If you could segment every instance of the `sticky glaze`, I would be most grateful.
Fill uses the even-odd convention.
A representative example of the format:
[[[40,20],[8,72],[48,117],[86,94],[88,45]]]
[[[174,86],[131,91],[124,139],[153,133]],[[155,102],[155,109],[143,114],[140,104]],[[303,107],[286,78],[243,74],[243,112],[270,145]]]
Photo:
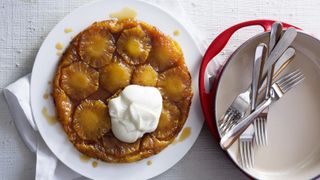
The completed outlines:
[[[73,31],[73,29],[71,28],[65,28],[64,31],[65,33],[69,33]]]
[[[191,132],[191,127],[185,127],[182,131],[180,137],[179,135],[179,140],[177,141],[181,142],[188,138],[190,136]]]
[[[175,36],[179,36],[180,34],[180,30],[176,29],[175,31],[174,29],[173,35]]]
[[[115,18],[119,20],[128,19],[133,19],[137,16],[137,12],[133,9],[126,7],[125,7],[119,11],[111,13],[110,14],[109,16],[112,18]]]
[[[81,153],[79,157],[82,162],[88,162],[90,159],[91,158],[83,154],[82,155]]]
[[[53,124],[57,123],[57,119],[55,115],[49,115],[48,111],[49,110],[45,107],[42,108],[42,113],[44,117],[45,117],[47,121],[50,125],[55,125]]]

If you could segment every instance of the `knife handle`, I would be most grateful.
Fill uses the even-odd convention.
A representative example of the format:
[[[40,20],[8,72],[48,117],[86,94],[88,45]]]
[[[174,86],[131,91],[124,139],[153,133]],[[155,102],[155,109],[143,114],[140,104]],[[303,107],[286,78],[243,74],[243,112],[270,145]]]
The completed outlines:
[[[263,43],[260,43],[257,47],[255,53],[254,61],[253,66],[252,75],[252,79],[251,90],[252,88],[251,95],[251,111],[254,111],[255,108],[257,103],[256,104],[258,93],[258,91],[261,83],[260,83],[262,72],[264,67],[263,67],[265,62],[264,62],[267,56],[267,45]]]
[[[270,31],[269,46],[268,45],[269,54],[269,56],[276,45],[279,40],[280,40],[282,33],[282,23],[280,22],[275,22],[272,26]]]

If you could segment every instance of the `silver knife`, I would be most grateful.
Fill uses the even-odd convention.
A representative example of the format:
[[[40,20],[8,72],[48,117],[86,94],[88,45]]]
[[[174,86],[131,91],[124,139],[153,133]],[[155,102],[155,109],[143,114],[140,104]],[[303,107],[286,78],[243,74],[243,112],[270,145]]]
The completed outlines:
[[[271,53],[278,41],[279,41],[282,34],[282,24],[279,22],[275,22],[274,24],[273,22],[270,33],[269,47],[268,45],[269,54],[271,54]]]
[[[269,53],[270,55],[272,51],[277,43],[280,39],[282,34],[282,24],[280,22],[276,22],[272,24],[270,35],[269,46]],[[270,89],[271,87],[274,70],[275,65],[276,63],[267,69],[267,74],[266,89],[266,93],[265,93],[268,98],[269,98]]]
[[[253,69],[251,89],[252,89],[251,94],[251,111],[254,111],[255,108],[257,103],[258,90],[259,90],[261,84],[260,81],[264,67],[265,60],[267,56],[267,45],[263,43],[260,43],[257,47],[256,49],[254,62]]]
[[[297,35],[297,32],[295,28],[289,27],[285,32],[272,51],[272,52],[266,61],[266,65],[263,71],[263,77],[265,77],[267,73],[267,70],[272,67],[271,66],[277,62],[277,61],[281,56],[289,47],[295,39]]]
[[[263,112],[263,113],[259,115],[255,121],[254,122],[253,121],[255,134],[256,134],[255,139],[258,146],[266,146],[267,144],[267,125],[268,109],[270,108],[266,108]],[[269,44],[268,49],[269,47],[269,53],[267,54],[271,54],[275,46],[280,39],[282,34],[282,25],[280,22],[276,22],[272,24],[270,33]],[[274,63],[267,71],[267,75],[265,93],[265,97],[269,97],[270,89],[271,87],[274,70],[275,64],[279,64],[278,63]],[[280,58],[279,60],[276,62],[279,62]]]

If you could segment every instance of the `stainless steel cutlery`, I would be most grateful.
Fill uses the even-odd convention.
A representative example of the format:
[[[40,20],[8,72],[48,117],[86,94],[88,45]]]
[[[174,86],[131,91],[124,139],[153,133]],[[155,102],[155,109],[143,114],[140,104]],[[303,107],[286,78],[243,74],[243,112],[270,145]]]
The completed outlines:
[[[255,139],[258,146],[266,146],[267,144],[267,124],[268,108],[266,108],[262,114],[258,116],[254,122]],[[282,24],[279,22],[275,22],[272,26],[271,28],[268,48],[269,52],[268,54],[270,55],[275,46],[280,39],[281,38],[282,30]],[[266,93],[268,94],[270,90],[269,85],[272,84],[272,79],[274,71],[274,65],[275,67],[274,63],[268,70],[267,72]]]
[[[247,87],[249,88],[244,92],[238,95],[233,102],[229,107],[226,112],[218,122],[220,134],[224,135],[227,131],[231,129],[238,121],[238,120],[244,116],[250,105],[251,104],[250,99],[251,87]],[[278,76],[287,65],[291,62],[292,58],[295,54],[295,50],[292,48],[288,48],[279,59],[275,65],[273,79],[277,78]],[[260,88],[259,92],[263,90],[265,86],[265,83],[262,83],[262,87]],[[262,74],[262,78],[264,82],[266,75],[266,74]]]
[[[241,119],[237,125],[236,125],[221,138],[220,144],[223,149],[226,149],[230,147],[248,127],[258,115],[272,103],[276,102],[278,100],[286,93],[301,82],[304,78],[304,75],[298,70],[295,71],[282,77],[274,83],[272,85],[270,91],[270,95],[269,99],[266,95],[266,99],[261,103],[259,105],[252,113],[245,117]]]
[[[251,111],[252,113],[255,109],[257,104],[257,98],[261,81],[262,72],[264,67],[265,60],[268,52],[267,51],[267,45],[263,43],[260,43],[256,48],[252,74],[251,95],[250,99],[251,101]],[[252,124],[251,124],[240,137],[239,142],[240,156],[242,160],[242,166],[245,167],[253,167],[254,159],[253,145],[254,141],[254,134],[255,132]]]
[[[279,99],[287,92],[302,81],[304,77],[302,73],[298,70],[282,77],[274,83],[273,82],[288,65],[295,54],[295,50],[291,47],[289,47],[297,35],[295,28],[289,28],[282,34],[282,24],[276,21],[271,28],[269,42],[268,46],[262,43],[259,44],[256,49],[255,54],[252,73],[252,82],[246,91],[238,95],[218,122],[219,132],[222,137],[220,142],[221,148],[226,149],[228,148],[239,138],[239,148],[241,164],[244,168],[251,168],[254,164],[254,141],[259,147],[267,145],[267,120],[269,105]]]
[[[248,88],[248,90],[244,92],[237,96],[233,102],[229,107],[224,115],[220,118],[219,123],[220,132],[222,135],[226,133],[232,126],[232,122],[238,122],[234,119],[239,119],[243,117],[244,116],[247,109],[250,105],[250,100],[249,96],[250,92],[250,88]],[[284,54],[294,40],[297,35],[297,31],[293,28],[288,28],[283,35],[277,44],[274,48],[270,55],[267,59],[265,67],[262,74],[263,80],[263,82],[267,74],[267,70],[274,64],[275,64],[280,57]],[[281,67],[281,65],[275,67],[275,75],[279,74],[277,71],[276,67]]]

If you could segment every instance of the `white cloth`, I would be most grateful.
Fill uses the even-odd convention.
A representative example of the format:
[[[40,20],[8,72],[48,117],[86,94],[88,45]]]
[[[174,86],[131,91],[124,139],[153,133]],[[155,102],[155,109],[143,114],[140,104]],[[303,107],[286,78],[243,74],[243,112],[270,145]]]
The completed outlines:
[[[29,149],[36,154],[37,159],[36,163],[36,171],[35,180],[49,180],[72,179],[85,179],[78,174],[73,171],[57,160],[57,159],[54,155],[49,149],[37,131],[37,128],[33,120],[30,104],[30,74],[21,78],[4,89],[4,94],[9,108],[15,124],[18,131],[21,137]],[[159,6],[178,19],[189,30],[196,42],[198,46],[202,53],[204,53],[207,47],[207,44],[203,35],[200,31],[196,29],[188,19],[178,1],[164,0],[156,0],[154,1],[148,1]]]
[[[4,89],[4,95],[7,101],[8,106],[11,114],[14,120],[15,125],[21,137],[26,145],[32,152],[36,154],[36,171],[35,180],[51,180],[72,179],[76,179],[81,176],[70,169],[60,162],[56,158],[49,149],[37,131],[35,123],[34,123],[30,106],[30,73],[10,85]]]

